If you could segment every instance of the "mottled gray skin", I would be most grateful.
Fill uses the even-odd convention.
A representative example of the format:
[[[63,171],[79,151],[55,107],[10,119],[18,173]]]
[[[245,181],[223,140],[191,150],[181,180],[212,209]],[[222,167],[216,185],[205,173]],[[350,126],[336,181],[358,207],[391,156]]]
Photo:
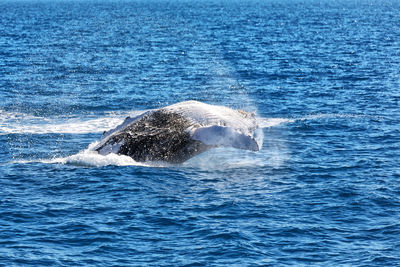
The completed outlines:
[[[118,154],[126,155],[131,157],[136,161],[142,162],[145,161],[163,161],[171,163],[181,163],[213,147],[203,144],[202,142],[191,139],[189,134],[186,130],[190,125],[189,121],[180,115],[175,113],[165,111],[161,109],[156,111],[150,112],[146,114],[138,120],[134,121],[119,133],[113,135],[105,142],[95,149],[98,153],[104,146],[120,143],[123,139],[123,144],[119,149]]]

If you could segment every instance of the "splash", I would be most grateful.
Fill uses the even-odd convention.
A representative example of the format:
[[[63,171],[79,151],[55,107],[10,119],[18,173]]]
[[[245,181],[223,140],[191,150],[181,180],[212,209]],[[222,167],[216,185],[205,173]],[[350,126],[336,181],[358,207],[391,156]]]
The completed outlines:
[[[219,147],[208,151],[201,154],[185,162],[181,165],[182,167],[200,169],[205,171],[228,170],[246,168],[263,167],[270,163],[268,156],[271,152],[265,153],[246,151],[240,150],[232,148]]]
[[[16,160],[11,163],[22,163],[20,164],[30,163],[58,164],[70,165],[84,167],[102,167],[111,165],[116,166],[150,166],[150,165],[134,161],[131,157],[123,155],[111,154],[105,156],[101,155],[91,149],[98,143],[94,142],[95,143],[90,144],[88,148],[76,154],[65,157],[57,157],[50,159],[42,159],[20,160]]]
[[[80,152],[80,153],[63,158],[54,159],[52,163],[59,163],[63,164],[79,166],[88,167],[100,167],[112,165],[117,166],[147,166],[139,162],[134,161],[131,157],[123,155],[112,154],[112,153],[105,156],[101,155],[94,151],[84,150],[86,151]]]

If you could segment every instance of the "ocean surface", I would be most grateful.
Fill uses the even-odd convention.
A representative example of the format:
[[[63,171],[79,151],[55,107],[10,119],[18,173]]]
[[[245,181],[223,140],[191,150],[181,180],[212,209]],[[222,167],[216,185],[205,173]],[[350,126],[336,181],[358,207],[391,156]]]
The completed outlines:
[[[388,0],[333,1],[293,0],[234,0],[32,1],[4,1],[0,5],[0,266],[400,266],[400,2]],[[182,164],[169,164],[157,162],[138,163],[128,157],[115,155],[101,156],[89,151],[104,131],[114,128],[128,116],[137,115],[147,110],[191,99],[255,112],[265,135],[262,151],[254,152],[225,148],[210,150]]]

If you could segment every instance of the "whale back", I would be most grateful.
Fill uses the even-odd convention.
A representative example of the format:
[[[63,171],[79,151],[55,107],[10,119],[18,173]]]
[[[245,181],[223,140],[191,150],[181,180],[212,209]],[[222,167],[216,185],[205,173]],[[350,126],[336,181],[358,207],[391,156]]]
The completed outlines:
[[[101,154],[117,153],[130,156],[137,161],[163,161],[175,163],[182,162],[213,147],[222,146],[227,146],[256,151],[261,147],[254,134],[258,126],[254,115],[243,111],[234,110],[223,106],[215,106],[195,101],[188,101],[179,103],[159,109],[148,111],[134,118],[128,118],[120,125],[114,129],[105,133],[99,143],[94,149]]]
[[[245,134],[251,135],[252,132],[258,128],[257,122],[254,113],[250,113],[240,110],[236,110],[223,106],[212,105],[192,100],[190,101],[182,102],[168,106],[163,108],[164,110],[178,114],[190,120],[192,124],[191,126],[195,128],[197,127],[218,126],[228,127]]]

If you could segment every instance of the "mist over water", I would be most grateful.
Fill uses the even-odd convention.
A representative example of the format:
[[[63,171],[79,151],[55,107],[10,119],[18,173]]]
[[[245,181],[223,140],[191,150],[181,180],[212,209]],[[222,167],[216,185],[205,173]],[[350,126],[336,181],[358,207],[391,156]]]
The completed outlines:
[[[400,78],[400,4],[396,1],[219,1],[130,1],[0,1],[0,266],[211,266],[342,266],[396,266],[400,264],[400,168],[399,98]],[[188,100],[193,100],[254,112],[263,134],[263,148],[257,152],[221,147],[207,151],[181,164],[154,162],[138,163],[129,157],[111,154],[103,156],[92,151],[102,134],[122,123],[127,116],[134,117],[148,110]]]

